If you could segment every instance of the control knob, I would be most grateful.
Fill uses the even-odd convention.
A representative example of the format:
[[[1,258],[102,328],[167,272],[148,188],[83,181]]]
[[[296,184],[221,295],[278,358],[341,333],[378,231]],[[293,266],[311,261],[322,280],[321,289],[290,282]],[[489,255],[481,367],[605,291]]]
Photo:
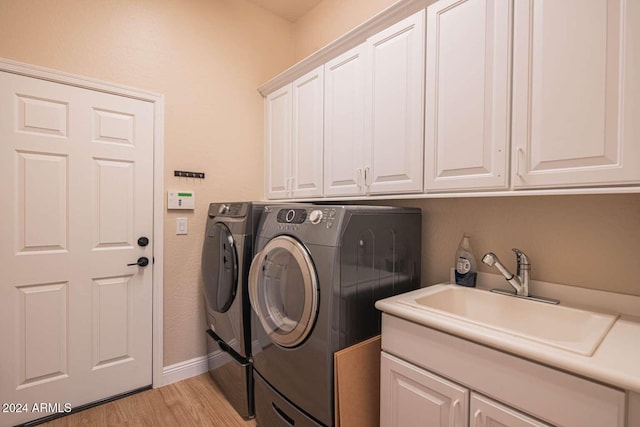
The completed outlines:
[[[311,210],[309,217],[309,221],[313,224],[319,224],[321,221],[323,217],[323,212],[320,210],[313,210],[312,212]]]
[[[222,204],[219,209],[219,214],[224,214],[228,213],[229,209],[229,205],[225,204]]]

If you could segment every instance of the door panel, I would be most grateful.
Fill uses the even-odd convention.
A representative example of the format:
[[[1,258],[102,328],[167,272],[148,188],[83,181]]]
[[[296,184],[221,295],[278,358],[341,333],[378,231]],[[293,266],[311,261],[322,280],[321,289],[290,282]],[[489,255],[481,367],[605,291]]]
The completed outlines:
[[[364,45],[360,45],[325,64],[325,78],[324,151],[325,163],[324,190],[326,196],[337,196],[356,195],[364,193],[364,71]]]
[[[490,399],[472,392],[470,402],[470,412],[471,416],[470,423],[470,427],[551,427],[550,425],[536,420],[515,410]]]
[[[640,19],[640,11],[635,3],[624,0],[570,0],[559,2],[544,0],[519,0],[515,2],[514,25],[514,87],[513,105],[514,187],[573,186],[631,183],[640,181],[640,149],[636,143],[638,136],[636,120],[640,107],[634,88],[639,84],[640,67],[633,57],[639,47],[637,23]]]
[[[141,248],[135,242],[139,236],[153,237],[153,167],[154,105],[148,102],[0,71],[0,190],[8,202],[0,223],[0,261],[5,268],[0,284],[0,322],[7,331],[0,354],[0,400],[4,402],[63,402],[74,407],[151,384],[152,267],[126,266],[143,256],[153,259],[153,243]],[[49,413],[3,414],[2,422],[16,424],[50,414]]]
[[[423,10],[384,30],[367,40],[367,72],[365,76],[365,140],[369,147],[367,151],[366,183],[370,193],[416,192],[423,190],[423,146],[424,100],[423,92],[424,84],[424,54],[425,14]]]
[[[382,351],[381,360],[381,427],[408,427],[417,426],[450,427],[462,427],[467,425],[469,391],[465,388],[386,353]]]
[[[430,6],[427,10],[427,46],[425,152],[426,178],[426,191],[481,189],[505,189],[508,182],[510,86],[511,12],[510,2],[501,0],[444,0]]]
[[[324,81],[323,66],[318,68],[296,80],[292,84],[293,112],[293,132],[292,145],[293,161],[291,166],[293,170],[293,197],[303,197],[322,196],[323,156],[323,95]]]
[[[292,95],[291,91],[292,85],[288,85],[268,95],[265,99],[265,142],[265,166],[266,170],[265,179],[265,198],[284,198],[289,197],[291,189],[291,167],[292,133],[291,129],[292,107]]]

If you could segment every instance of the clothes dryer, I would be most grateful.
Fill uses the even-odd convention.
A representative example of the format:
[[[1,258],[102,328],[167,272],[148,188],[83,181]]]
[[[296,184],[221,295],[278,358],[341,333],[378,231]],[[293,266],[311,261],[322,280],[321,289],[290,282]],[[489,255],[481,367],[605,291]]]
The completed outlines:
[[[247,290],[248,271],[253,254],[253,247],[256,229],[264,206],[245,202],[241,203],[210,203],[202,252],[201,270],[207,322],[206,329],[209,353],[220,350],[217,356],[209,359],[209,372],[237,412],[245,418],[252,418],[254,414],[252,369],[251,356],[251,331],[250,308]]]
[[[421,213],[419,209],[387,207],[322,205],[308,206],[289,204],[269,206],[266,210],[256,243],[256,254],[250,268],[249,292],[259,347],[253,354],[256,408],[256,419],[259,426],[328,426],[334,423],[333,356],[334,352],[380,333],[380,316],[373,304],[379,299],[418,288],[420,283],[421,236]]]

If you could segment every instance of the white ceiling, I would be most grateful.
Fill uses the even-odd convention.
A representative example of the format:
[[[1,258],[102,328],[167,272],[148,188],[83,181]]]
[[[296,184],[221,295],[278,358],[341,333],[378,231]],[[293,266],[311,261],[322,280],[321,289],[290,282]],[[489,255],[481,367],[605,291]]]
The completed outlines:
[[[322,0],[248,0],[251,2],[291,22],[295,22],[302,16],[319,4]]]

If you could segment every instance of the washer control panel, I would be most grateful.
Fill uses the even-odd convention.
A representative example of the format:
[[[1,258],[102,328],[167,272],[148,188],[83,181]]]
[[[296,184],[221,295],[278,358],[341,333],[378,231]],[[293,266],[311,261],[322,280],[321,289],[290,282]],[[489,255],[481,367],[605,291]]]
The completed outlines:
[[[333,226],[336,213],[336,208],[319,206],[312,208],[286,208],[280,209],[277,213],[276,219],[279,230],[286,230],[297,231],[302,226],[311,226],[324,225],[327,229],[331,229]]]
[[[304,209],[282,209],[278,211],[277,218],[277,223],[296,224],[300,224],[304,223],[304,222],[307,217],[307,211]]]

